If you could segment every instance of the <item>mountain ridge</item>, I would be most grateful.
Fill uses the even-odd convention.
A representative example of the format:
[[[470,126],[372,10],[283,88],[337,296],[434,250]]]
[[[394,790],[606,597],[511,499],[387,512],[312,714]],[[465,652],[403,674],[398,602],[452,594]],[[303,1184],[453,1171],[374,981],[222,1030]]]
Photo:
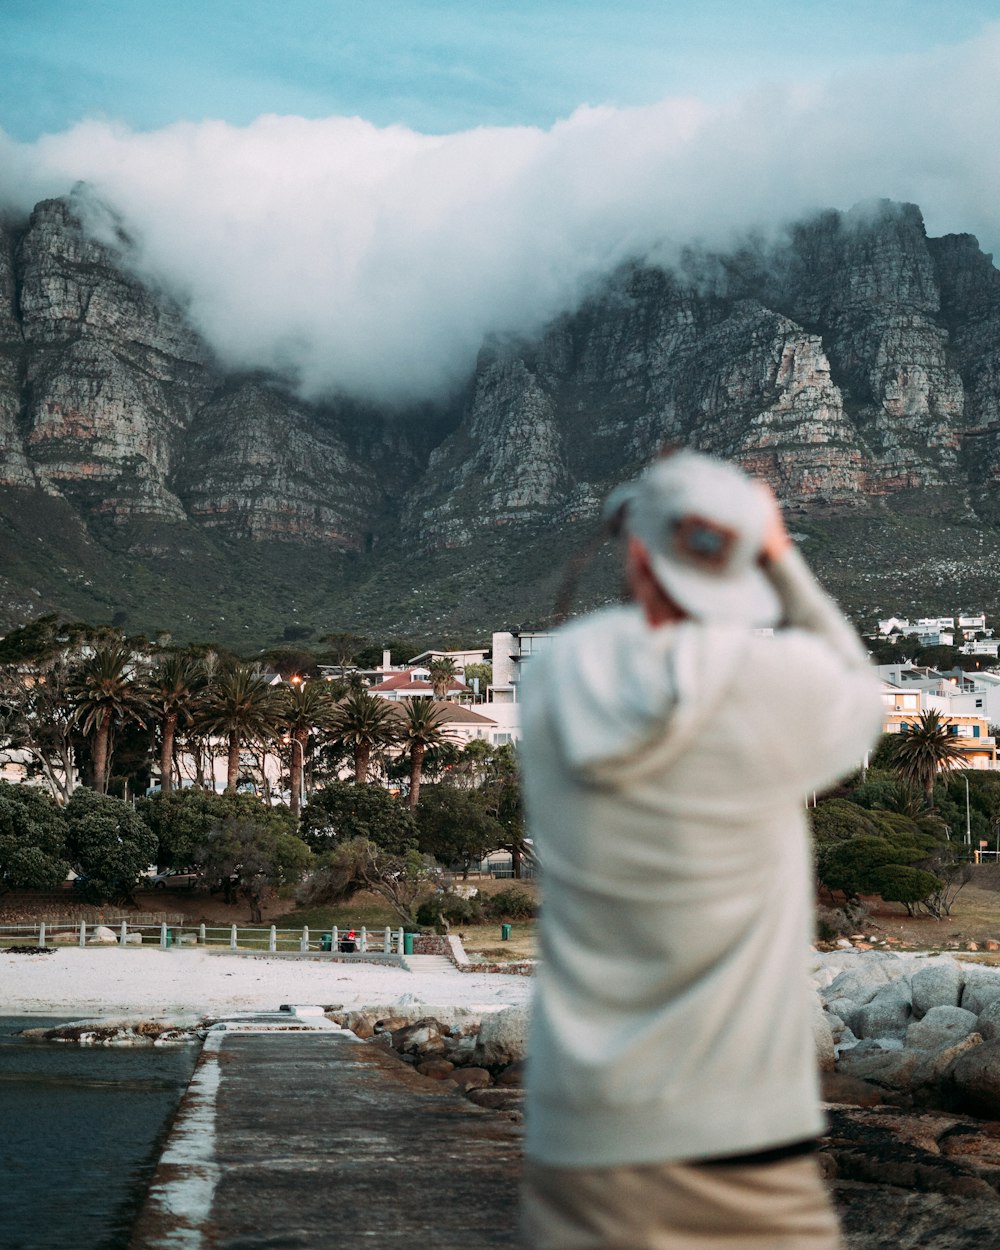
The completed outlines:
[[[601,499],[669,441],[735,458],[773,484],[819,573],[856,613],[976,605],[997,612],[997,482],[1000,475],[1000,275],[969,234],[928,239],[918,207],[884,201],[799,222],[778,244],[751,243],[727,256],[689,251],[675,271],[628,265],[532,341],[485,344],[467,386],[451,401],[394,414],[357,400],[301,401],[278,378],[224,373],[178,307],[122,270],[107,247],[87,235],[73,198],[41,202],[26,223],[0,226],[0,624],[8,628],[49,610],[90,620],[120,619],[129,629],[261,646],[288,631],[399,633],[426,639],[486,637],[495,626],[550,620],[564,570],[596,535]],[[575,608],[610,600],[618,587],[612,551],[605,546],[582,573]]]

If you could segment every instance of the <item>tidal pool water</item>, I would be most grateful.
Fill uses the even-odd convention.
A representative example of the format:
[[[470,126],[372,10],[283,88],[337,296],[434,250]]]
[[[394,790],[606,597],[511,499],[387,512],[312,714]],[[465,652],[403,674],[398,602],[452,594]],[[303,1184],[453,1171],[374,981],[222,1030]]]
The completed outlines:
[[[63,1022],[49,1017],[0,1017],[0,1247],[9,1250],[126,1250],[133,1221],[143,1198],[164,1137],[199,1055],[198,1045],[164,1048],[93,1048],[64,1043],[27,1042],[15,1035],[23,1028],[49,1026]]]

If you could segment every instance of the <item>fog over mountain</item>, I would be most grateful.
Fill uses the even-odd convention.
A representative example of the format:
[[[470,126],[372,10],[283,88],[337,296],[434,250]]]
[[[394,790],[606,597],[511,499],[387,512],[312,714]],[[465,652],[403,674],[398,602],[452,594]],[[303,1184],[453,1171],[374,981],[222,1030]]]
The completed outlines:
[[[750,232],[778,239],[789,224],[816,210],[882,196],[920,204],[930,234],[973,231],[988,252],[1000,244],[1000,157],[993,139],[1000,126],[1000,26],[948,51],[899,59],[832,80],[763,89],[720,104],[677,98],[644,108],[583,107],[550,129],[488,128],[432,137],[398,127],[378,128],[358,118],[262,117],[243,129],[219,122],[174,125],[145,134],[95,119],[26,145],[0,135],[0,206],[14,220],[83,181],[90,193],[74,200],[86,228],[144,283],[171,296],[225,367],[268,369],[286,378],[305,400],[344,395],[394,406],[448,398],[468,379],[483,341],[493,336],[533,337],[559,313],[574,311],[623,261],[642,260],[670,267],[690,244],[727,251]]]
[[[366,400],[301,398],[265,369],[223,370],[183,305],[122,269],[122,249],[97,242],[93,230],[113,235],[113,219],[97,211],[91,192],[39,202],[26,221],[0,226],[0,630],[47,613],[253,647],[278,638],[320,637],[338,629],[430,643],[482,641],[499,624],[547,623],[563,600],[576,610],[611,600],[619,587],[615,547],[600,534],[601,500],[670,441],[733,458],[773,485],[819,574],[860,618],[882,611],[1000,610],[1000,273],[970,233],[929,236],[918,205],[884,200],[807,215],[774,241],[725,252],[692,251],[673,269],[633,261],[597,285],[575,312],[556,315],[538,333],[484,343],[451,401],[395,409]],[[597,553],[568,599],[559,585],[584,552]],[[382,361],[387,377],[400,367],[390,335]]]

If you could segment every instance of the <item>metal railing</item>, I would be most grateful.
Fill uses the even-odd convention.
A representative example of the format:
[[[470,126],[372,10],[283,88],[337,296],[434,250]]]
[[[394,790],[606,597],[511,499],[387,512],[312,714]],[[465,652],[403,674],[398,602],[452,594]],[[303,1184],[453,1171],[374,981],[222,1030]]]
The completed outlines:
[[[514,879],[513,865],[509,862],[505,864],[484,863],[481,868],[481,875],[487,875],[496,879]],[[534,864],[522,863],[520,880],[533,880],[536,875]]]
[[[289,929],[272,926],[219,926],[172,924],[145,924],[122,921],[114,927],[86,921],[46,919],[22,924],[0,923],[0,948],[16,945],[55,946],[157,946],[161,949],[192,947],[270,953],[299,954],[364,955],[369,954],[402,955],[405,948],[403,928],[369,930],[365,925],[349,929],[333,927],[325,932],[311,934],[308,927]],[[115,936],[96,936],[100,928]]]

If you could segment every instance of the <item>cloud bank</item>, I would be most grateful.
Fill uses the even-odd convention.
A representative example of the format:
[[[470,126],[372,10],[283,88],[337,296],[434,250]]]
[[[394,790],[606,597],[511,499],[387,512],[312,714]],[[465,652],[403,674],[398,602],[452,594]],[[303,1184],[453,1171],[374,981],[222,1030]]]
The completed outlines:
[[[824,82],[762,89],[721,105],[676,98],[643,108],[584,107],[551,128],[485,128],[439,137],[338,116],[322,120],[265,116],[242,128],[218,122],[178,124],[147,134],[92,120],[26,145],[0,135],[0,206],[19,213],[83,180],[121,215],[138,248],[131,263],[178,298],[226,365],[280,370],[309,398],[341,393],[393,404],[441,397],[463,380],[487,334],[532,334],[557,313],[574,307],[600,277],[631,257],[669,262],[684,245],[727,246],[747,230],[773,231],[811,211],[882,196],[919,203],[931,233],[971,230],[988,250],[1000,243],[1000,25],[967,45]]]

